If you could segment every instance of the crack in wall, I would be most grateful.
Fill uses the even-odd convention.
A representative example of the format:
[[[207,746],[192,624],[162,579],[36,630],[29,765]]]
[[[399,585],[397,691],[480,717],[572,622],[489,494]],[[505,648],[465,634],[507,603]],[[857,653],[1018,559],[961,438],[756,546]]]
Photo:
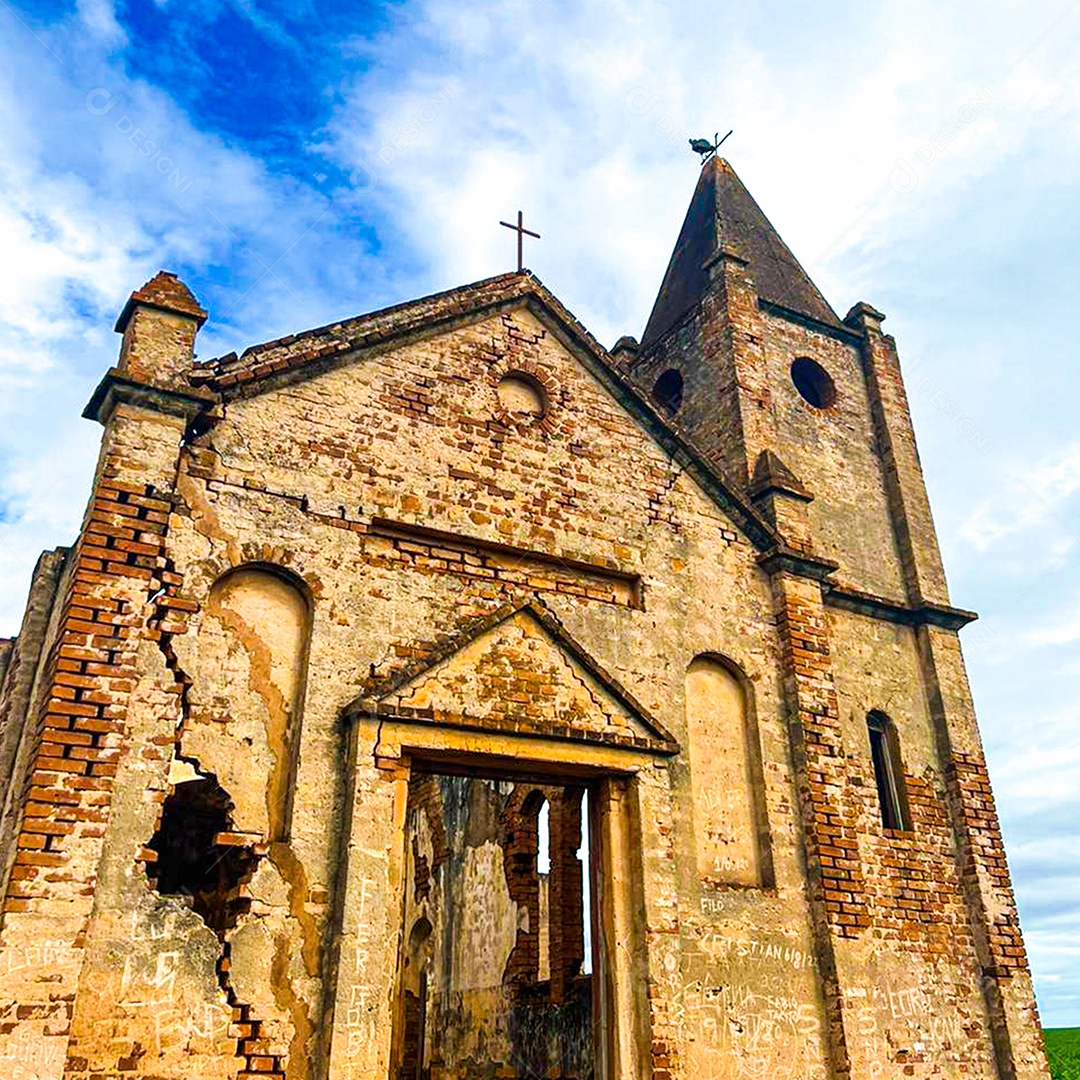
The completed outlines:
[[[182,743],[191,711],[190,694],[192,679],[183,669],[172,643],[173,634],[161,628],[169,613],[166,601],[177,594],[177,586],[171,584],[156,602],[155,628],[159,631],[157,644],[179,690],[179,707],[173,746],[173,760],[187,765],[197,776],[170,784],[146,849],[156,853],[156,858],[145,865],[148,881],[158,895],[184,896],[204,923],[218,938],[222,949],[214,972],[231,1011],[231,1031],[236,1037],[236,1056],[244,1061],[244,1071],[269,1076],[286,1076],[284,1055],[273,1054],[263,1037],[263,1021],[252,1015],[253,1006],[240,1000],[231,981],[231,947],[227,934],[251,905],[245,891],[265,853],[258,844],[238,843],[239,835],[232,832],[232,801],[212,773],[204,773],[197,758],[184,754]],[[203,827],[201,835],[192,836],[192,817],[181,812],[184,803],[194,804]],[[215,888],[199,890],[194,886],[211,884],[210,877],[216,873]],[[166,558],[166,570],[180,580],[172,561]],[[177,794],[198,783],[199,791]],[[201,872],[200,881],[192,880],[191,874]],[[203,796],[201,808],[194,796]]]
[[[226,606],[221,594],[213,593],[206,610],[227,630],[232,632],[245,650],[249,659],[248,687],[262,700],[266,710],[265,732],[273,764],[266,790],[267,817],[270,837],[269,860],[287,886],[290,916],[299,924],[304,968],[309,977],[317,977],[322,963],[321,942],[315,920],[306,907],[309,891],[304,867],[288,843],[289,825],[288,817],[289,795],[294,778],[295,755],[289,749],[295,738],[295,701],[291,704],[274,680],[272,651],[255,630],[240,614]],[[283,965],[275,960],[271,974],[271,986],[276,1001],[292,1017],[294,1029],[289,1060],[301,1064],[298,1076],[306,1076],[306,1045],[314,1030],[314,1024],[305,1003],[293,990],[287,962]],[[302,659],[297,681],[302,682]]]

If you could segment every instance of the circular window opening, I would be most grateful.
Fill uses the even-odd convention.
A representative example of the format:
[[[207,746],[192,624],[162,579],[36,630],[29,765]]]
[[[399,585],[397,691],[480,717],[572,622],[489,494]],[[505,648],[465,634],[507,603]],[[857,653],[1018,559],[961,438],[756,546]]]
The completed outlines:
[[[498,398],[501,405],[515,420],[528,422],[542,418],[546,411],[546,396],[542,387],[537,380],[521,372],[511,372],[501,378],[497,388]]]
[[[826,370],[812,359],[806,358],[798,358],[792,363],[791,370],[792,381],[801,396],[814,408],[823,409],[830,407],[835,403],[837,394],[834,382]]]
[[[683,396],[683,377],[677,369],[669,369],[660,375],[653,387],[653,397],[659,405],[669,416],[673,416],[681,407]]]

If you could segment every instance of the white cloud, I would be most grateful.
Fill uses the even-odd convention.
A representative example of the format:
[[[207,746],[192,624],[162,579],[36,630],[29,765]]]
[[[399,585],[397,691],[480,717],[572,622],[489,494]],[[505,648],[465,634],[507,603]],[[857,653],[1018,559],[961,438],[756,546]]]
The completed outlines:
[[[1066,598],[1072,613],[1048,626],[1030,631],[1024,637],[1025,643],[1035,648],[1067,645],[1080,640],[1080,604],[1076,604],[1076,596]]]
[[[1051,459],[1045,460],[1028,469],[1014,468],[1001,489],[983,501],[960,528],[960,536],[977,551],[984,551],[1004,539],[1048,523],[1056,527],[1058,552],[1068,552],[1080,539],[1080,532],[1062,515],[1062,508],[1071,495],[1080,488],[1080,444],[1073,444],[1064,448]]]
[[[821,41],[790,63],[773,60],[768,45],[718,18],[714,5],[693,2],[679,9],[608,2],[569,9],[547,3],[507,2],[481,9],[433,0],[415,7],[405,31],[387,42],[379,62],[356,81],[331,126],[332,145],[352,163],[364,152],[409,239],[450,281],[474,278],[506,266],[511,247],[493,220],[523,205],[545,236],[529,261],[605,340],[628,330],[640,331],[694,181],[694,162],[684,138],[734,126],[729,154],[774,223],[842,309],[858,298],[836,264],[847,251],[881,249],[895,240],[912,214],[942,214],[1016,147],[1001,131],[1057,115],[1072,91],[1053,92],[1052,78],[1021,80],[1003,62],[986,66],[983,49],[1030,38],[1053,9],[1048,3],[1016,20],[979,18],[959,35],[927,4],[892,15],[851,8],[845,14],[859,21],[861,48]],[[456,88],[453,102],[429,124],[409,129],[409,121],[448,83]],[[894,191],[889,182],[901,157],[912,162],[918,175],[913,191]],[[398,140],[390,162],[370,160]],[[423,62],[408,66],[401,56],[418,55]]]
[[[997,797],[1006,799],[1018,814],[1037,808],[1054,808],[1071,801],[1080,809],[1080,745],[1069,745],[1069,735],[1077,729],[1080,717],[1074,712],[1068,716],[1068,722],[1057,725],[1041,715],[1038,724],[1023,732],[1011,756],[995,765],[993,777]],[[1076,830],[1080,834],[1080,822]]]
[[[272,175],[258,159],[198,129],[164,92],[126,74],[122,61],[111,56],[119,40],[109,29],[109,5],[83,4],[77,25],[51,31],[46,38],[56,47],[71,46],[62,64],[24,31],[0,35],[0,327],[0,634],[17,630],[32,567],[40,549],[71,541],[81,518],[96,455],[98,429],[78,416],[98,378],[115,360],[118,343],[111,326],[127,295],[162,267],[228,265],[231,271],[213,322],[199,340],[203,356],[342,314],[341,288],[327,290],[323,263],[302,247],[306,230],[331,208],[319,193]],[[359,245],[339,273],[354,275],[365,254]]]
[[[109,0],[77,0],[76,9],[82,25],[102,44],[113,50],[119,49],[128,44],[128,37],[116,18],[115,5]]]

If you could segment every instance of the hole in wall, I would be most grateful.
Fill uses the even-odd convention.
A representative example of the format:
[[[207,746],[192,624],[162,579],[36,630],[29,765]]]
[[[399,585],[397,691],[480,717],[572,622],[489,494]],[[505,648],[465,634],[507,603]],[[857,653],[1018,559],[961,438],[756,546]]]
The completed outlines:
[[[668,369],[659,376],[653,387],[653,396],[656,402],[667,415],[672,416],[678,412],[682,404],[684,383],[681,373],[675,369]]]
[[[803,357],[795,360],[791,366],[791,378],[801,397],[816,409],[824,409],[830,407],[835,403],[837,395],[835,385],[831,377],[823,367],[812,359]]]
[[[147,873],[160,895],[184,898],[219,937],[236,926],[239,916],[248,910],[251,901],[241,895],[243,885],[251,878],[259,859],[250,846],[221,842],[221,837],[229,837],[233,802],[212,775],[177,784],[164,802],[160,827],[147,846],[158,854],[156,861],[147,865]]]
[[[146,846],[157,855],[156,860],[145,865],[150,884],[161,896],[185,901],[222,943],[216,967],[217,980],[239,1025],[235,1053],[247,1062],[241,1074],[285,1078],[287,1055],[264,1038],[264,1021],[253,1013],[253,1006],[240,1000],[231,983],[231,948],[228,934],[251,908],[251,899],[244,894],[244,886],[252,879],[261,855],[248,836],[231,832],[234,804],[213,774],[200,774],[188,760],[182,760],[182,771],[190,775],[176,784],[163,805],[159,828]]]

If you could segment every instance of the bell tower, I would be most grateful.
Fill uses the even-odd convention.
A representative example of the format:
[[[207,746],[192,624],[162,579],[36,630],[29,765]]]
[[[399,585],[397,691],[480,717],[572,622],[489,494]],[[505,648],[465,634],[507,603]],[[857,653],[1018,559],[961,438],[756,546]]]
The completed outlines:
[[[624,339],[615,348],[616,361],[654,406],[773,525],[780,544],[757,559],[770,578],[782,662],[786,720],[799,787],[803,835],[834,1077],[873,1076],[882,1067],[862,1031],[854,1001],[872,1002],[897,971],[928,964],[921,1008],[927,1016],[970,1010],[987,1034],[995,1077],[1045,1076],[1030,979],[957,633],[975,615],[951,607],[895,343],[882,329],[883,313],[860,301],[840,320],[727,162],[714,155],[705,162],[640,345]],[[952,922],[948,938],[936,939],[936,927]]]
[[[882,315],[866,304],[857,305],[845,321],[837,316],[726,160],[715,155],[705,162],[639,348],[627,354],[629,377],[651,397],[658,407],[734,485],[753,496],[765,451],[800,483],[816,554],[838,564],[837,579],[861,591],[905,601],[921,599],[948,602],[893,341],[881,332]]]

